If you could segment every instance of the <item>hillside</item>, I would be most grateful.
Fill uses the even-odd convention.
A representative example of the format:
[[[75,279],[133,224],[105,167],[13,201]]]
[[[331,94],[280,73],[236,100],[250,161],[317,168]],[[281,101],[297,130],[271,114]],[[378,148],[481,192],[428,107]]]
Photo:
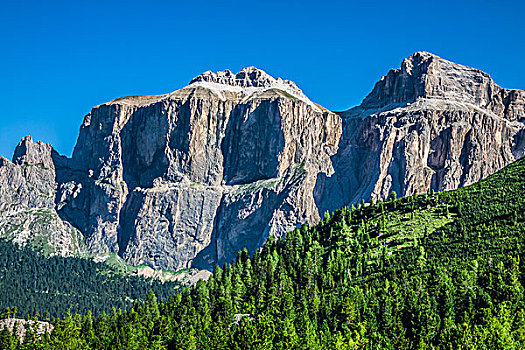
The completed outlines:
[[[40,347],[90,348],[251,349],[347,349],[412,349],[523,348],[525,344],[525,312],[523,300],[524,266],[520,257],[525,237],[525,160],[519,160],[486,179],[467,187],[443,193],[430,193],[397,199],[393,193],[389,201],[349,209],[345,208],[325,217],[317,226],[290,231],[283,240],[269,240],[252,257],[243,250],[231,264],[216,268],[207,283],[200,281],[195,287],[174,295],[165,303],[158,303],[152,294],[143,305],[135,305],[131,311],[95,318],[85,316],[53,321],[55,329],[50,339],[43,339]]]

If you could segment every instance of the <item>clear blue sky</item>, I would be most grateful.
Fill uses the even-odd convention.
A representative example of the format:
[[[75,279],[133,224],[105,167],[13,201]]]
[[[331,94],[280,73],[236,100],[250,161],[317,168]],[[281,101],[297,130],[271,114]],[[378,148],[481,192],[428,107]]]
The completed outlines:
[[[70,155],[83,117],[94,106],[120,96],[167,93],[187,85],[191,78],[207,70],[237,70],[253,64],[274,76],[294,80],[312,100],[332,110],[344,110],[359,103],[382,75],[399,66],[403,58],[416,51],[425,50],[454,61],[481,69],[491,74],[499,86],[525,89],[525,1],[385,1],[261,1],[105,1],[21,1],[2,1],[0,17],[0,154],[10,159],[15,146],[23,135],[31,134],[35,139],[50,143],[62,154]]]

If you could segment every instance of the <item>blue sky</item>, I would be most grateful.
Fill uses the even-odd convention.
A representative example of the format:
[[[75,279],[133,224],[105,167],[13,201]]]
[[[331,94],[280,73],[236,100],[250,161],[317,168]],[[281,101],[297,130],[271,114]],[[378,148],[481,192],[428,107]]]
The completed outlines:
[[[0,154],[10,159],[14,148],[22,137],[30,133],[34,139],[50,143],[62,154],[71,155],[83,117],[94,106],[120,96],[167,93],[183,87],[195,76],[206,70],[239,70],[243,67],[254,65],[274,76],[294,80],[312,100],[332,110],[344,110],[359,103],[382,75],[399,66],[403,58],[419,50],[429,51],[448,59],[486,71],[503,87],[525,89],[525,1],[365,1],[361,2],[335,1],[170,1],[7,1],[3,0],[0,16]]]

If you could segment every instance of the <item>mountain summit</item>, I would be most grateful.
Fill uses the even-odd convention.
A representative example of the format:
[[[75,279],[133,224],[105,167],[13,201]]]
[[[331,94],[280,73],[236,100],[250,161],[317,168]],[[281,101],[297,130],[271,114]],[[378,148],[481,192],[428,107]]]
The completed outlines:
[[[309,100],[293,81],[278,78],[276,79],[262,70],[252,66],[243,69],[235,74],[229,70],[214,72],[208,71],[192,79],[188,87],[201,87],[218,91],[229,91],[249,95],[253,97],[270,90],[277,91],[290,95],[290,97],[296,98],[309,104],[316,109],[319,108]]]
[[[195,83],[204,82],[214,83],[245,88],[255,87],[256,88],[267,88],[274,87],[278,85],[284,85],[294,89],[300,91],[297,87],[294,82],[287,80],[283,80],[280,78],[275,79],[262,70],[252,66],[244,68],[236,74],[229,70],[215,72],[207,71],[196,77],[191,80],[190,85]]]
[[[85,117],[73,155],[69,162],[71,170],[65,170],[64,182],[58,189],[61,216],[85,233],[88,248],[95,253],[116,252],[134,264],[146,263],[157,268],[181,269],[193,264],[208,267],[215,262],[229,260],[232,253],[242,247],[254,250],[269,236],[280,236],[306,221],[317,222],[319,215],[311,195],[318,173],[332,173],[330,158],[336,151],[341,129],[341,120],[336,114],[321,109],[305,97],[295,84],[274,78],[256,68],[247,68],[234,75],[228,71],[202,74],[185,87],[167,95],[118,99],[96,107]]]
[[[344,133],[341,138],[337,155],[332,158],[336,175],[325,179],[322,175],[317,184],[317,202],[319,209],[331,211],[364,198],[378,200],[386,198],[391,191],[405,195],[433,190],[440,191],[456,188],[473,183],[487,176],[523,155],[525,146],[525,91],[505,89],[496,85],[487,73],[448,61],[428,52],[418,52],[403,60],[400,68],[391,70],[376,83],[374,88],[361,104],[342,113]]]
[[[525,117],[525,93],[521,90],[513,90],[500,88],[488,74],[479,70],[451,62],[425,51],[420,51],[403,60],[400,68],[392,70],[377,83],[372,91],[363,101],[359,107],[363,109],[383,108],[397,104],[405,104],[412,103],[420,99],[434,99],[473,105],[504,116],[508,119],[518,120]]]
[[[247,67],[235,74],[229,70],[215,72],[207,71],[192,79],[186,87],[168,94],[153,96],[137,96],[121,97],[109,102],[109,104],[119,104],[142,105],[160,101],[164,99],[168,99],[172,96],[179,95],[185,91],[192,91],[195,89],[208,90],[221,100],[230,99],[230,100],[243,101],[260,97],[265,98],[272,95],[286,97],[300,100],[308,104],[315,110],[320,111],[320,107],[312,102],[293,81],[273,77],[262,70],[254,67]]]
[[[447,61],[429,53],[419,52],[403,60],[400,68],[391,71],[379,81],[361,105],[339,114],[328,111],[309,100],[293,82],[272,77],[260,69],[248,67],[235,74],[230,71],[206,72],[194,78],[188,86],[166,95],[120,98],[95,107],[83,120],[72,158],[61,157],[50,146],[24,139],[17,148],[13,162],[0,158],[0,235],[24,244],[44,245],[46,250],[65,255],[87,250],[94,255],[115,252],[128,262],[175,270],[190,267],[210,268],[215,263],[229,262],[236,252],[245,247],[252,253],[269,237],[279,237],[306,222],[317,223],[324,212],[362,201],[386,199],[393,190],[400,196],[432,190],[440,191],[464,186],[487,176],[523,155],[525,150],[525,107],[523,91],[500,88],[483,72]]]

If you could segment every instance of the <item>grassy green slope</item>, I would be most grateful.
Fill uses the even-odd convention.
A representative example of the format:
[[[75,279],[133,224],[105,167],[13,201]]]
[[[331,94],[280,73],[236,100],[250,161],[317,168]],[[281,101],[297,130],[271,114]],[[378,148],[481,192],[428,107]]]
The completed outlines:
[[[338,232],[336,241],[350,237],[359,241],[353,241],[354,249],[351,259],[357,260],[364,255],[368,261],[368,275],[377,271],[382,261],[392,260],[405,269],[437,265],[467,266],[466,262],[477,259],[487,259],[519,254],[522,250],[525,224],[525,160],[520,160],[486,179],[467,187],[446,192],[411,196],[354,210],[351,214],[347,209],[337,211],[331,219],[321,225],[321,230],[334,230]]]

